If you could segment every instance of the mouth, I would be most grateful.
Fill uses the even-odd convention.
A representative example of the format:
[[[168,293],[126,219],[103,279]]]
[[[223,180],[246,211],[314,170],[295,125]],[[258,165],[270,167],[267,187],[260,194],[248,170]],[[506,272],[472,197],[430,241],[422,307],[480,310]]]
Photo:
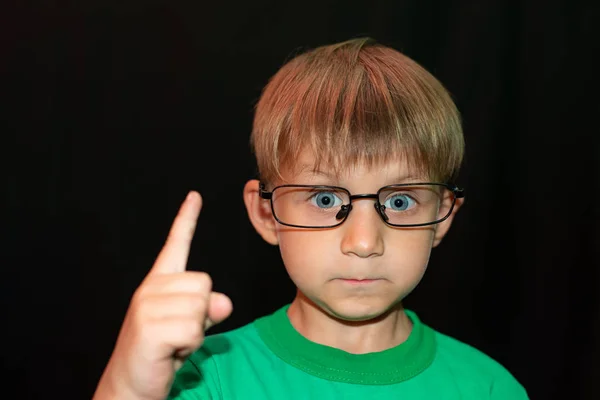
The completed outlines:
[[[381,280],[382,279],[375,278],[377,279],[361,279],[347,278],[349,279],[344,278],[340,278],[341,281],[348,284],[353,285],[366,285],[375,283]]]

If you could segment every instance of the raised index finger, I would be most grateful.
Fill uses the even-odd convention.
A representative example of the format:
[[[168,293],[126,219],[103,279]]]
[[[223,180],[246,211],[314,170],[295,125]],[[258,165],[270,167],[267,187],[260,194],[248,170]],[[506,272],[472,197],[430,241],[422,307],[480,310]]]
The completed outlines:
[[[191,243],[194,235],[198,217],[202,206],[202,199],[199,193],[191,191],[181,206],[177,215],[174,220],[165,244],[156,260],[154,265],[150,273],[175,273],[185,271],[189,254]]]

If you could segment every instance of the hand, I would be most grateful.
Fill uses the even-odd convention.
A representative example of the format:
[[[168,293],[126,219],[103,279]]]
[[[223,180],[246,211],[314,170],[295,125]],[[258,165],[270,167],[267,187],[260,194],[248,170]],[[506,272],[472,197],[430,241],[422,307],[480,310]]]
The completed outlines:
[[[176,373],[187,357],[203,344],[205,330],[227,318],[232,313],[232,302],[224,294],[212,292],[212,283],[209,275],[203,272],[186,271],[188,256],[202,202],[200,195],[196,192],[190,192],[174,221],[167,240],[154,265],[134,294],[125,318],[114,350],[97,388],[94,399],[166,399]]]

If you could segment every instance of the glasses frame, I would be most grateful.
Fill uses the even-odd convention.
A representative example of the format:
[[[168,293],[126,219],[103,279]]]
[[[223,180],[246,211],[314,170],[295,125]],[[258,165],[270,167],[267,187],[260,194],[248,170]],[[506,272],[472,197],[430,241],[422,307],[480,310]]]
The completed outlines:
[[[270,191],[265,191],[265,183],[259,182],[259,196],[263,199],[269,200],[272,213],[277,222],[285,226],[309,229],[322,229],[333,228],[342,225],[347,219],[352,209],[352,201],[356,199],[375,199],[374,206],[378,214],[385,224],[392,227],[416,227],[434,225],[444,221],[451,215],[456,203],[456,199],[464,198],[464,189],[460,188],[453,184],[447,183],[430,182],[408,183],[387,185],[380,188],[377,193],[352,195],[348,189],[342,187],[329,185],[313,185],[289,184],[277,186]],[[318,226],[308,226],[289,224],[281,221],[277,216],[274,210],[273,201],[273,194],[277,189],[287,187],[309,188],[322,189],[326,189],[330,188],[342,191],[348,194],[349,204],[343,204],[336,217],[340,222],[334,225]],[[388,222],[389,217],[385,213],[385,206],[381,205],[379,201],[380,193],[384,190],[388,190],[392,188],[412,187],[415,186],[440,186],[452,192],[454,196],[451,207],[448,212],[444,217],[432,222],[417,224],[393,224]]]

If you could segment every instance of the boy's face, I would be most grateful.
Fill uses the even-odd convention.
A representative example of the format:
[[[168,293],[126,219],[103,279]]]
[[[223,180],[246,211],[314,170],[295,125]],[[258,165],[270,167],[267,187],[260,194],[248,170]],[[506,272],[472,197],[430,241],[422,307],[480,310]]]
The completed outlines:
[[[367,198],[353,200],[353,207],[346,221],[338,227],[323,229],[294,228],[279,224],[273,218],[268,200],[251,197],[259,195],[253,191],[258,182],[251,181],[246,186],[245,197],[250,217],[258,232],[270,243],[279,245],[284,264],[292,280],[303,294],[327,313],[340,319],[357,321],[375,318],[397,304],[414,289],[421,279],[426,269],[432,247],[438,244],[450,225],[453,215],[441,224],[414,228],[396,228],[385,225],[373,205],[375,200]],[[304,153],[296,169],[283,171],[285,182],[275,182],[269,189],[281,184],[332,185],[344,187],[352,194],[376,193],[380,187],[392,184],[429,181],[427,177],[413,175],[404,161],[399,160],[371,168],[359,165],[340,176],[335,177],[323,167],[317,172],[312,171],[313,159],[309,153]],[[454,213],[459,205],[457,201]]]

